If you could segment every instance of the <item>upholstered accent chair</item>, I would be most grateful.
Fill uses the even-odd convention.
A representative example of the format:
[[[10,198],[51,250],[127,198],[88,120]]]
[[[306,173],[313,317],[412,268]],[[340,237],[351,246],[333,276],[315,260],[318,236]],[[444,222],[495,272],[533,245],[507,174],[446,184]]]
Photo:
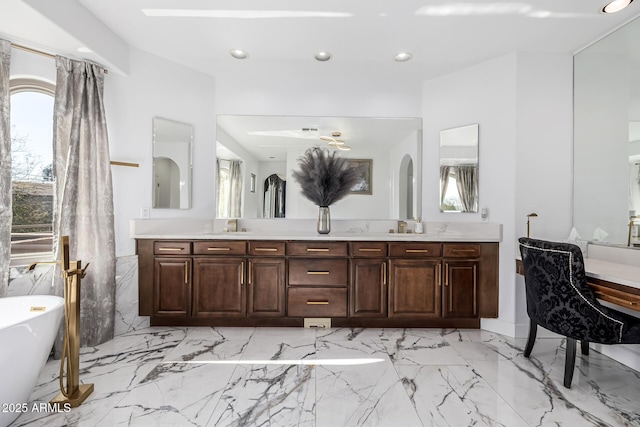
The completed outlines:
[[[640,319],[606,307],[600,304],[587,284],[582,253],[577,245],[566,243],[558,243],[521,237],[519,243],[525,277],[527,310],[530,320],[530,330],[524,353],[525,357],[529,357],[534,346],[538,325],[551,331],[566,337],[566,351],[564,381],[564,386],[570,389],[575,365],[576,341],[581,341],[582,355],[588,355],[590,342],[605,344],[640,344]]]

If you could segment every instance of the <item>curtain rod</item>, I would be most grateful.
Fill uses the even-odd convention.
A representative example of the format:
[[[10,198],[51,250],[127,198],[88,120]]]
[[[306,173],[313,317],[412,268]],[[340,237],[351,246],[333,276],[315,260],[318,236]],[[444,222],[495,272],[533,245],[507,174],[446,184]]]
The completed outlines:
[[[25,46],[13,43],[11,43],[11,46],[17,49],[32,53],[53,59],[55,59],[56,55],[46,52]],[[108,69],[104,68],[103,69],[105,74],[108,74]]]

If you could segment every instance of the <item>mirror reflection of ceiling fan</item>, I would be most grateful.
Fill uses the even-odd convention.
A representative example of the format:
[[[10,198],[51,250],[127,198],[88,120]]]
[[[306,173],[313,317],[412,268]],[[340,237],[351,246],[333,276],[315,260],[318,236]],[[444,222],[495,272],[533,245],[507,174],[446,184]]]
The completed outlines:
[[[337,139],[341,137],[341,132],[335,131],[337,132],[332,132],[331,136],[320,136],[320,139],[328,142],[328,145],[339,150],[344,151],[348,151],[352,148],[344,143],[346,142],[342,139]]]

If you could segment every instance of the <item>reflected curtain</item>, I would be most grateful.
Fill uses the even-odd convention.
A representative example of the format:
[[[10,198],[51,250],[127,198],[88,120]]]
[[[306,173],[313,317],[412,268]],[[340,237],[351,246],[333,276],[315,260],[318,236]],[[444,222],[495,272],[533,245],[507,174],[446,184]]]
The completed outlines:
[[[242,178],[242,161],[236,160],[232,160],[216,159],[217,175],[216,184],[217,215],[221,218],[238,218],[241,216],[243,179]],[[227,167],[223,166],[223,162],[227,164]]]
[[[242,194],[243,183],[241,166],[242,162],[238,160],[230,160],[229,168],[230,182],[230,189],[229,194],[230,198],[229,209],[229,218],[238,218],[241,216]]]
[[[449,177],[451,168],[450,166],[441,165],[440,168],[440,205],[441,207],[444,203],[449,181]]]
[[[457,187],[462,205],[463,212],[477,212],[477,187],[477,166],[462,165],[456,167],[456,179]]]
[[[54,251],[56,259],[60,259],[59,237],[67,234],[70,239],[70,259],[83,261],[83,267],[90,263],[82,282],[80,311],[81,327],[80,346],[94,346],[113,338],[115,314],[115,280],[116,268],[112,181],[106,120],[103,101],[104,71],[101,67],[84,61],[76,61],[57,56],[56,60],[57,74],[54,108],[54,167],[55,189],[54,230]],[[55,274],[54,293],[63,296],[63,284],[60,274]],[[55,352],[59,354],[60,344],[59,340]]]
[[[263,218],[285,218],[286,185],[286,181],[282,179],[276,174],[272,174],[264,181],[264,195]]]
[[[0,40],[0,297],[5,297],[8,291],[9,269],[11,254],[12,197],[11,178],[11,149],[10,126],[10,63],[11,45],[8,41]]]

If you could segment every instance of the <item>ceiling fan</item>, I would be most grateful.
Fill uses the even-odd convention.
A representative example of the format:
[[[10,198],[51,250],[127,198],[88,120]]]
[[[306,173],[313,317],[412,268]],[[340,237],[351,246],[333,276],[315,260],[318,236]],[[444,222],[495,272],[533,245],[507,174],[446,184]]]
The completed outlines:
[[[345,140],[337,139],[341,137],[341,132],[337,131],[336,132],[332,132],[331,136],[320,136],[320,139],[328,142],[328,145],[342,151],[347,151],[351,150],[351,147],[345,144]]]

